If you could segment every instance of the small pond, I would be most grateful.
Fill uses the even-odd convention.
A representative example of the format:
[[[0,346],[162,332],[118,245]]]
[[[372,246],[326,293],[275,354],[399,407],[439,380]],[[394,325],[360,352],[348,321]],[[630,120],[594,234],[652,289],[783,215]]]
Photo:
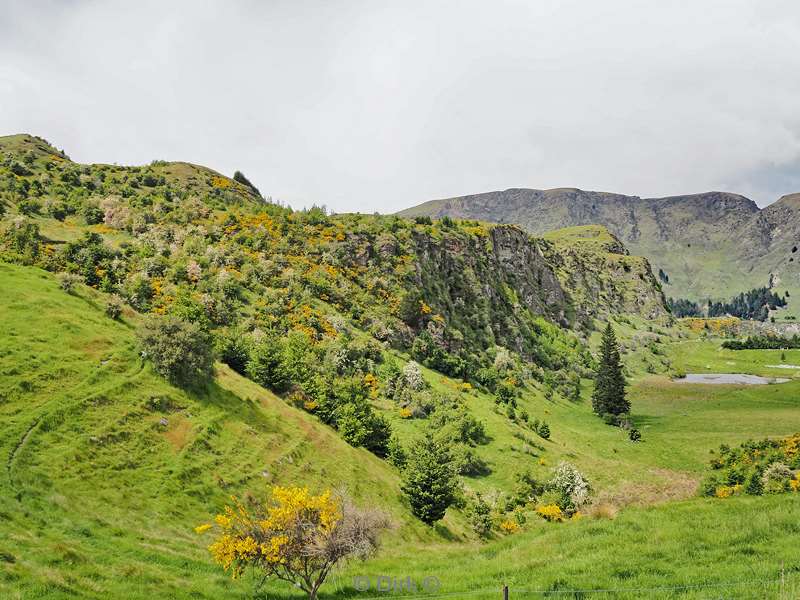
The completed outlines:
[[[764,377],[746,374],[705,373],[701,374],[688,374],[684,377],[673,380],[679,383],[706,384],[725,384],[748,385],[761,385],[773,383],[784,383],[790,381],[786,378]]]

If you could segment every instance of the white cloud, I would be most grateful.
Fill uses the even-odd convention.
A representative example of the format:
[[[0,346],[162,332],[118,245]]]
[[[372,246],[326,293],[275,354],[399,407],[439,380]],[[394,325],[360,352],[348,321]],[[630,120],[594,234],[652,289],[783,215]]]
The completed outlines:
[[[795,190],[800,153],[800,6],[796,2],[723,0],[696,2],[631,1],[579,2],[411,2],[354,1],[188,2],[13,2],[0,23],[0,133],[28,132],[44,136],[80,161],[142,163],[158,158],[195,161],[227,173],[242,169],[263,191],[297,206],[322,202],[334,209],[390,212],[427,199],[517,186],[538,187],[570,186],[651,196],[722,189],[747,193],[762,205]]]

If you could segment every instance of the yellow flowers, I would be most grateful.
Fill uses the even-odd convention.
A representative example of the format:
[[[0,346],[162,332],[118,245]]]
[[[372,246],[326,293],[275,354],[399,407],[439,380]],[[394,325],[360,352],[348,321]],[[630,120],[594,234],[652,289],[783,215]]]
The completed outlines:
[[[223,529],[230,529],[232,526],[232,519],[228,516],[222,514],[218,514],[215,518],[215,522]]]
[[[262,544],[260,548],[261,553],[269,563],[282,563],[286,560],[282,553],[283,548],[289,541],[288,536],[280,535],[271,538],[268,543]]]
[[[800,434],[796,433],[781,440],[781,445],[787,459],[791,459],[800,454]]]
[[[420,307],[420,313],[424,315],[430,314],[432,312],[432,308],[428,305],[422,300],[419,301]]]
[[[536,508],[536,513],[547,521],[556,522],[560,522],[564,520],[564,516],[559,506],[552,504],[547,505],[541,505]]]
[[[379,394],[379,382],[376,376],[371,373],[367,373],[363,378],[364,384],[368,387],[369,391],[369,397],[374,400],[378,398]]]
[[[399,412],[400,417],[404,419],[410,418],[412,416],[412,412],[410,409],[406,408],[401,408]]]
[[[795,478],[789,481],[791,491],[796,492],[800,491],[800,480],[799,480]]]
[[[221,189],[226,189],[232,187],[232,182],[230,179],[220,176],[213,176],[211,182],[213,187]]]
[[[518,532],[520,528],[518,524],[514,521],[509,520],[507,519],[500,523],[500,528],[504,533],[508,534],[512,534]]]
[[[338,504],[333,500],[330,490],[318,496],[311,495],[307,488],[291,488],[275,487],[272,492],[273,498],[277,504],[269,509],[267,519],[259,523],[263,529],[281,529],[288,528],[305,513],[315,514],[318,528],[322,531],[328,531],[332,529],[342,516]]]
[[[226,506],[223,512],[215,516],[214,520],[220,535],[208,548],[215,561],[227,571],[231,571],[234,578],[240,575],[246,567],[263,561],[276,565],[300,559],[303,552],[307,551],[310,537],[321,536],[323,540],[330,534],[342,518],[341,507],[329,490],[317,496],[310,493],[307,488],[293,487],[275,487],[272,491],[272,501],[262,508],[256,507],[253,512],[235,498],[231,498],[234,506]],[[195,533],[202,534],[214,527],[210,524],[202,524],[195,528]]]
[[[705,330],[709,330],[715,333],[732,330],[738,327],[740,319],[733,317],[709,318],[700,318],[691,317],[679,320],[693,331],[698,332]]]
[[[720,486],[716,488],[715,495],[718,498],[726,498],[736,494],[741,491],[743,486],[738,484],[731,486]]]

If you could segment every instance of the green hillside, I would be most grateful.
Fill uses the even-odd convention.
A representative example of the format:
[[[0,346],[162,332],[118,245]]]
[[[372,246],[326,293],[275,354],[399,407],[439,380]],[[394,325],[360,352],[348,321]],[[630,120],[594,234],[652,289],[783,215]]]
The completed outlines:
[[[466,220],[328,214],[320,208],[298,211],[268,202],[251,186],[200,166],[156,161],[145,167],[76,164],[39,137],[0,137],[0,424],[6,468],[0,484],[0,597],[21,598],[301,598],[278,580],[255,593],[252,573],[235,582],[211,559],[208,536],[194,532],[235,496],[248,502],[266,499],[274,485],[345,490],[359,505],[381,508],[392,522],[375,557],[337,569],[323,588],[323,598],[373,597],[377,590],[357,593],[353,576],[436,577],[449,597],[495,598],[504,582],[517,592],[625,589],[618,597],[671,597],[703,598],[711,588],[737,598],[792,592],[800,567],[794,547],[798,509],[794,494],[714,498],[697,495],[714,449],[756,438],[782,438],[800,431],[800,371],[775,366],[800,364],[800,350],[736,351],[721,349],[719,322],[672,320],[647,259],[630,255],[623,243],[602,226],[575,227],[534,238],[517,226]],[[424,439],[444,449],[457,486],[444,518],[429,528],[416,517],[400,483],[410,470],[403,462]],[[601,326],[610,321],[619,336],[632,410],[619,427],[593,413],[591,400]],[[683,372],[741,372],[790,378],[788,383],[762,386],[690,385],[669,378]],[[589,500],[568,507],[552,480],[566,462],[589,482]],[[177,372],[174,364],[214,355],[213,367]],[[564,507],[565,522],[550,522],[542,516],[557,505]],[[487,507],[482,530],[475,523],[481,506]]]
[[[800,429],[796,398],[799,382],[757,389],[677,385],[659,377],[638,376],[631,391],[635,420],[646,441],[634,445],[592,415],[587,402],[551,401],[527,392],[519,405],[548,418],[553,432],[551,440],[537,442],[533,457],[485,393],[467,392],[464,403],[485,423],[491,442],[480,449],[493,471],[489,476],[465,478],[467,486],[491,494],[512,487],[515,470],[526,467],[542,478],[563,457],[576,463],[589,477],[598,499],[598,516],[574,523],[550,524],[530,516],[524,532],[480,545],[457,510],[434,530],[428,530],[409,515],[399,495],[397,471],[368,452],[348,446],[329,428],[220,364],[214,384],[203,394],[186,393],[163,382],[136,353],[131,329],[137,317],[130,313],[119,323],[103,315],[100,294],[83,287],[71,295],[61,290],[53,276],[34,268],[2,264],[0,314],[6,327],[2,342],[3,452],[7,460],[4,480],[2,588],[4,597],[213,597],[247,597],[252,582],[233,583],[213,565],[193,527],[221,507],[229,494],[265,494],[270,484],[346,485],[357,498],[388,508],[396,525],[378,556],[366,565],[353,565],[337,580],[344,598],[353,596],[349,576],[365,572],[410,575],[418,581],[433,573],[449,591],[494,588],[504,581],[522,589],[658,586],[664,579],[695,584],[744,579],[775,577],[777,560],[794,565],[793,524],[800,515],[793,497],[692,500],[710,449],[721,443],[736,443],[754,435],[784,436]],[[739,358],[733,351],[718,352],[713,342],[664,338],[667,360],[684,369],[717,368]],[[648,329],[634,322],[617,324],[631,347],[630,367],[651,356],[642,338]],[[750,352],[735,369],[766,373],[779,352]],[[425,371],[435,387],[457,386],[450,379]],[[401,434],[405,440],[420,424],[404,420]],[[740,564],[723,561],[731,551],[745,558]],[[789,351],[787,360],[800,362],[800,351]],[[468,575],[452,576],[454,561]],[[657,551],[651,544],[653,535],[660,540]]]
[[[427,539],[431,536],[409,519],[399,501],[397,474],[367,451],[350,447],[331,430],[220,364],[215,382],[203,394],[191,394],[166,384],[137,354],[133,335],[134,315],[116,323],[103,314],[100,295],[84,288],[74,295],[61,291],[53,277],[37,269],[0,263],[2,335],[0,340],[2,451],[5,461],[2,485],[3,567],[0,594],[4,597],[86,596],[91,597],[246,597],[248,589],[233,586],[211,562],[193,527],[221,508],[230,494],[246,491],[264,495],[272,484],[347,485],[355,496],[375,502],[391,510],[404,537]]]

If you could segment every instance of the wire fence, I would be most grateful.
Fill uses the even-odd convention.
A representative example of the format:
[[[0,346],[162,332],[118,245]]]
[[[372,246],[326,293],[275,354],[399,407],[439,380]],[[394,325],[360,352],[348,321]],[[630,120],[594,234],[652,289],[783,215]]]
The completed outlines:
[[[703,599],[762,599],[791,600],[800,599],[800,573],[781,573],[775,577],[725,581],[721,582],[644,587],[596,588],[571,588],[564,586],[542,589],[507,586],[497,586],[474,590],[409,593],[373,590],[352,596],[356,600],[407,600],[461,598],[472,600],[492,599],[515,600],[519,598],[587,598],[668,598],[673,597]]]

